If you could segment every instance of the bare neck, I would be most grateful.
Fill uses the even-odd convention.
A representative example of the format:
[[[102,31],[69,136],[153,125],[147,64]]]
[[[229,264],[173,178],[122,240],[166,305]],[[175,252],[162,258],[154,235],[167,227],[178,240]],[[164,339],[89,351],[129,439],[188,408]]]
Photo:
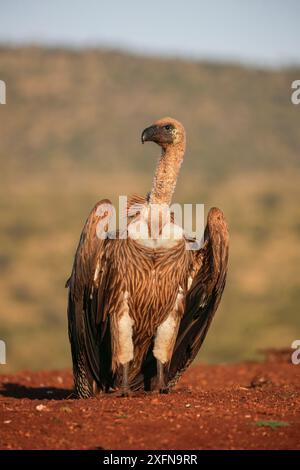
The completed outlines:
[[[169,145],[167,148],[162,150],[162,153],[157,166],[149,199],[150,204],[165,204],[170,205],[175,188],[179,172],[185,151],[185,143],[178,143],[173,145]]]

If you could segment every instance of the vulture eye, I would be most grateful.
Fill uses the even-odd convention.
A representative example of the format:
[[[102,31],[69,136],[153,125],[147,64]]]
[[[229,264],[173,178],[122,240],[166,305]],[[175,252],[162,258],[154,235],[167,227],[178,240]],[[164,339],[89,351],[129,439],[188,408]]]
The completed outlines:
[[[171,130],[172,126],[171,128],[171,125],[166,125],[165,124],[164,129],[168,131]]]

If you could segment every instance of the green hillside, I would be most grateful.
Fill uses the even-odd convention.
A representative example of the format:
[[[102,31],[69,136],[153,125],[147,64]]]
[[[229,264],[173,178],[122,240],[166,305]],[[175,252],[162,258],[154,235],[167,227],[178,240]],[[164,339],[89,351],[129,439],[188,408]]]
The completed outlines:
[[[8,365],[4,369],[65,367],[70,364],[66,322],[66,292],[64,288],[82,225],[92,205],[104,196],[116,201],[119,194],[145,193],[149,190],[159,149],[152,144],[141,146],[140,137],[142,129],[161,116],[170,115],[182,121],[187,129],[188,146],[175,197],[176,202],[204,202],[207,209],[214,204],[223,209],[228,219],[231,235],[231,253],[228,283],[223,301],[200,355],[200,360],[222,362],[254,357],[258,349],[273,347],[287,347],[300,336],[300,130],[300,107],[290,104],[291,82],[300,78],[300,69],[275,71],[171,59],[145,58],[112,51],[90,50],[74,51],[31,48],[17,49],[1,47],[0,52],[0,78],[7,84],[7,105],[0,105],[0,151],[1,173],[0,200],[0,262],[1,276],[0,339],[6,340]]]

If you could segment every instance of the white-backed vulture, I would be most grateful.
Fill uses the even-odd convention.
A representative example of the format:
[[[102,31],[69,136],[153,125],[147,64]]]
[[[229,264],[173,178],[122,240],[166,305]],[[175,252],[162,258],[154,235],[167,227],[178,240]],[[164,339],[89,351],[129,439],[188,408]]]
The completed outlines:
[[[72,357],[75,389],[79,397],[90,397],[102,391],[120,390],[123,396],[138,389],[168,391],[194,359],[205,337],[211,321],[220,301],[225,284],[228,258],[228,230],[223,214],[218,208],[209,210],[202,248],[195,251],[186,249],[186,240],[183,230],[171,219],[166,219],[163,210],[153,217],[157,229],[155,238],[150,230],[150,219],[154,207],[165,207],[170,205],[185,150],[185,131],[181,123],[171,118],[163,118],[144,130],[142,134],[142,142],[149,141],[157,143],[162,149],[151,191],[146,198],[133,197],[128,205],[138,202],[142,205],[137,214],[128,218],[126,237],[110,238],[108,233],[101,239],[97,234],[97,225],[108,216],[110,200],[103,200],[96,204],[85,223],[76,253],[71,276],[67,283],[69,289],[68,320]],[[169,229],[168,237],[160,236]]]

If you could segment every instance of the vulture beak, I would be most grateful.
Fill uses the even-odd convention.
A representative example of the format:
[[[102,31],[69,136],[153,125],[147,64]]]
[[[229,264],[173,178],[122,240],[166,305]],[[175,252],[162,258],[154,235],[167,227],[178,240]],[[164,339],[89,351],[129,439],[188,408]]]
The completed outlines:
[[[145,129],[142,133],[141,139],[142,143],[143,145],[144,143],[144,142],[153,140],[154,134],[155,136],[156,126],[154,125]]]

